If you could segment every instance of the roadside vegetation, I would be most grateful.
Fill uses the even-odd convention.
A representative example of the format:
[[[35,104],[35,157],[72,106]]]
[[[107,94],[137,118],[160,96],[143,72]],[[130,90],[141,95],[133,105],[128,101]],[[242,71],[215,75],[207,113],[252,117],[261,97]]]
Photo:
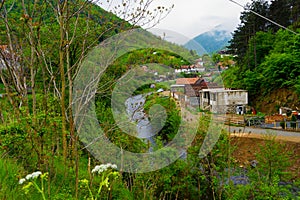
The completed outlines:
[[[279,106],[288,107],[299,107],[300,85],[299,79],[300,75],[299,44],[300,44],[299,29],[299,1],[275,0],[270,2],[262,0],[258,1],[254,1],[246,6],[248,10],[241,13],[241,23],[233,33],[233,37],[228,48],[228,52],[234,56],[235,64],[230,66],[223,74],[224,83],[226,87],[233,88],[240,88],[248,90],[250,103],[264,112],[276,112],[275,108]],[[270,19],[287,28],[286,29],[262,18],[250,11],[253,11]],[[270,107],[264,108],[266,100],[270,102],[273,108]],[[289,96],[299,96],[296,98],[286,100]],[[273,99],[268,99],[268,96],[272,96]],[[278,98],[275,100],[274,99],[277,93]],[[281,97],[280,93],[286,93]],[[220,59],[215,60],[220,61]]]

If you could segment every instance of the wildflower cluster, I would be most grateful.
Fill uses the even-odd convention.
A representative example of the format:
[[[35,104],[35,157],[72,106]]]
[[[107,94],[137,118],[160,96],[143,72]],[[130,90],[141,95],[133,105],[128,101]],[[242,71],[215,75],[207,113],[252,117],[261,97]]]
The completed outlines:
[[[113,169],[117,169],[117,165],[115,164],[108,163],[106,164],[96,165],[92,171],[90,172],[94,173],[98,173],[100,176],[100,180],[97,191],[96,193],[93,193],[94,189],[93,191],[91,187],[93,185],[88,183],[90,182],[86,179],[80,180],[80,182],[82,185],[82,186],[87,188],[89,192],[90,199],[95,200],[97,200],[101,195],[102,188],[105,187],[109,190],[111,189],[111,184],[112,181],[117,179],[120,177],[120,173],[117,171],[112,170],[108,170],[109,168]]]
[[[92,171],[92,173],[97,173],[98,171],[98,175],[99,174],[107,170],[109,169],[107,168],[117,169],[117,165],[109,163],[106,164],[96,165]]]
[[[31,173],[33,174],[28,174],[26,177],[19,180],[19,184],[23,184],[26,180],[36,179],[38,177],[42,174],[40,171],[36,171],[36,172]]]
[[[32,187],[34,187],[41,195],[43,200],[46,200],[45,192],[44,181],[47,180],[48,174],[48,173],[41,174],[43,173],[39,171],[37,171],[30,174],[26,175],[26,177],[19,180],[19,183],[21,186],[24,182],[28,181],[28,183],[23,186],[22,189],[24,190],[25,194],[29,194],[31,186]],[[40,182],[38,183],[36,179],[38,179],[36,178],[40,177]]]

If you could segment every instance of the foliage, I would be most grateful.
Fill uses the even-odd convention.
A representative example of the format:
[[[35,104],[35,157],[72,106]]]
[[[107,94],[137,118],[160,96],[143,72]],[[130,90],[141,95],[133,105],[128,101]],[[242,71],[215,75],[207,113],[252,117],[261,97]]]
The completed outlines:
[[[281,88],[286,88],[297,91],[298,85],[298,78],[300,74],[299,50],[298,44],[299,42],[299,36],[293,34],[285,30],[280,30],[274,35],[270,35],[270,32],[262,33],[264,32],[257,32],[256,35],[251,38],[248,48],[247,56],[244,57],[245,60],[235,67],[230,68],[222,74],[224,78],[224,82],[225,86],[234,88],[238,87],[249,91],[250,102],[254,100],[255,97],[261,94],[267,95],[272,91]],[[255,47],[253,42],[255,39]]]
[[[232,40],[230,42],[229,49],[231,54],[236,55],[237,55],[237,60],[239,65],[243,64],[243,60],[246,55],[247,50],[250,38],[254,36],[256,32],[261,31],[265,31],[267,30],[266,21],[253,13],[249,10],[251,10],[260,14],[261,15],[266,16],[266,14],[268,10],[268,2],[263,0],[256,0],[246,5],[246,10],[242,12],[240,18],[241,22],[235,31],[234,31]]]
[[[240,199],[238,198],[247,199],[294,199],[297,194],[293,194],[291,189],[292,187],[291,183],[283,184],[283,183],[288,180],[290,175],[287,171],[290,164],[290,152],[287,151],[284,145],[275,140],[275,136],[270,133],[265,137],[264,144],[265,145],[261,145],[257,154],[256,155],[256,159],[257,164],[247,168],[247,175],[249,180],[249,184],[245,185],[236,185],[238,186],[231,185],[229,190],[227,190],[229,199]]]
[[[146,114],[149,115],[150,110],[152,106],[157,105],[158,105],[162,106],[165,110],[167,116],[166,121],[161,121],[161,117],[158,113],[154,113],[153,117],[150,114],[150,121],[154,121],[152,122],[155,123],[164,123],[156,126],[159,127],[163,126],[162,128],[157,134],[158,137],[159,135],[164,142],[168,142],[172,140],[177,133],[179,126],[181,122],[180,112],[177,107],[176,102],[172,98],[164,96],[159,96],[159,94],[154,94],[147,97],[146,103],[144,106]],[[157,119],[160,120],[157,122],[153,122]]]
[[[0,142],[2,150],[5,150],[9,155],[14,156],[22,155],[22,152],[26,151],[26,139],[28,136],[28,134],[23,130],[23,126],[17,123],[14,123],[9,126],[1,127],[0,134]]]
[[[48,172],[43,174],[39,171],[36,172],[31,173],[33,174],[29,174],[24,178],[20,179],[19,182],[20,185],[24,184],[24,182],[28,182],[23,186],[24,193],[27,195],[30,191],[30,188],[33,187],[41,194],[43,200],[46,200],[45,192],[44,181],[47,181]],[[40,187],[36,181],[36,180],[39,176],[40,177],[41,185]]]
[[[93,192],[91,187],[90,189],[90,184],[88,180],[86,179],[79,180],[82,185],[82,187],[86,187],[88,189],[89,193],[89,197],[85,197],[94,200],[98,199],[98,197],[100,197],[102,190],[103,187],[107,187],[109,191],[111,188],[111,184],[113,184],[114,180],[118,179],[120,175],[119,172],[115,171],[112,171],[112,170],[117,168],[117,166],[109,163],[107,164],[99,165],[95,166],[95,167],[92,171],[93,175],[95,173],[101,174],[101,177],[100,182],[98,188],[96,188],[96,190],[95,195]]]
[[[22,197],[22,193],[17,183],[18,179],[16,176],[24,171],[24,170],[21,165],[19,165],[14,161],[10,159],[6,159],[0,158],[0,199],[21,199]],[[2,154],[1,157],[3,156]]]
[[[96,111],[99,122],[102,129],[106,134],[106,135],[114,144],[127,150],[133,152],[143,152],[146,150],[147,146],[146,144],[137,138],[129,135],[121,130],[120,127],[117,127],[110,107],[103,102],[97,102],[96,105]]]
[[[287,123],[285,121],[281,121],[280,124],[280,126],[283,128],[281,129],[285,129],[285,125]]]
[[[296,92],[299,96],[300,99],[300,77],[298,77],[296,81],[295,87],[296,91]]]
[[[230,69],[224,73],[224,82],[226,87],[235,87],[237,84],[240,88],[249,90],[250,104],[255,100],[255,96],[264,95],[268,94],[272,91],[281,88],[286,88],[297,91],[298,85],[297,81],[300,72],[299,65],[299,34],[293,34],[300,32],[296,29],[299,27],[299,20],[297,12],[299,8],[299,1],[292,1],[284,0],[280,1],[276,0],[270,2],[262,0],[255,0],[248,4],[246,11],[242,12],[240,24],[234,32],[233,37],[228,48],[231,53],[236,56],[237,66]],[[280,24],[287,27],[295,33],[288,30],[283,30],[276,25],[254,14],[252,11],[271,19]]]
[[[286,170],[290,165],[289,159],[290,153],[285,150],[285,146],[276,141],[275,142],[275,138],[276,137],[271,134],[266,136],[265,144],[262,146],[260,146],[260,154],[257,155],[257,159],[259,163],[260,167],[259,166],[258,171],[261,175],[262,176],[266,176],[266,182],[267,180],[270,184],[277,175],[281,180],[282,180],[284,176],[286,176],[285,172],[283,171]]]

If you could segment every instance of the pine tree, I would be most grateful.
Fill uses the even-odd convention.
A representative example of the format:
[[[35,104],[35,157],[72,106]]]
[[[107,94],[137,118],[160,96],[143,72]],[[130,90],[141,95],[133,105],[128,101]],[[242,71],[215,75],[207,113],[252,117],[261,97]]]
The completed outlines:
[[[232,40],[230,41],[229,50],[232,53],[238,56],[238,64],[246,66],[246,67],[249,66],[249,61],[243,59],[246,55],[247,51],[247,47],[250,39],[259,31],[267,31],[268,29],[269,22],[255,14],[252,11],[259,14],[264,16],[268,16],[269,6],[268,2],[264,0],[257,0],[259,1],[254,1],[250,4],[246,4],[245,11],[241,13],[241,17],[240,18],[241,22],[238,28],[234,31]]]

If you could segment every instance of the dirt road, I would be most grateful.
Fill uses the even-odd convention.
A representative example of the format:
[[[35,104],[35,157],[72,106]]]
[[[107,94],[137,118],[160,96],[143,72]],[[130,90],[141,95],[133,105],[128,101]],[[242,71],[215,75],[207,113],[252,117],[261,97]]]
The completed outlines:
[[[265,129],[249,127],[234,127],[230,126],[232,127],[227,127],[228,129],[232,134],[232,135],[240,137],[257,138],[265,138],[269,136],[273,136],[276,137],[277,140],[280,140],[294,142],[300,143],[300,132],[296,132],[280,130],[270,129]]]

